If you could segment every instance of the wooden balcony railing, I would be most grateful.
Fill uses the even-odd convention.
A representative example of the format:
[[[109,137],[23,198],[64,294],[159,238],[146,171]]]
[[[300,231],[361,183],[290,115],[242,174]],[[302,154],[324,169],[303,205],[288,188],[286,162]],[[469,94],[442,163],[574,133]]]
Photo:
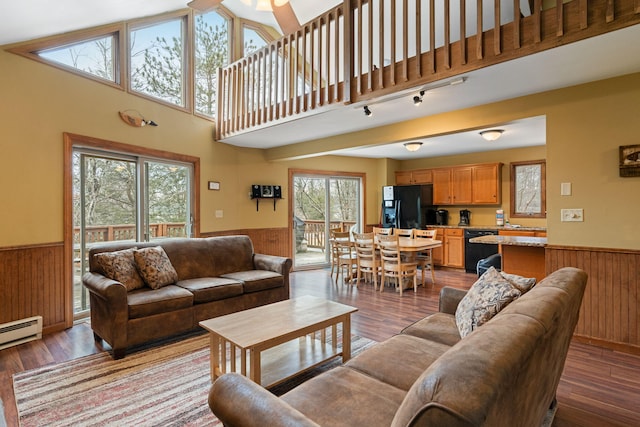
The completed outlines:
[[[89,244],[93,243],[114,241],[123,240],[136,240],[136,226],[133,224],[123,224],[119,225],[97,226],[89,226],[85,228],[85,243]],[[186,230],[185,223],[156,223],[150,225],[151,238],[172,237],[186,237]],[[80,245],[80,227],[74,227],[74,245]]]
[[[234,135],[285,120],[418,87],[502,62],[522,57],[640,23],[640,0],[481,0],[345,0],[342,4],[303,26],[296,32],[273,42],[264,48],[219,71],[218,92],[217,139],[221,140]]]

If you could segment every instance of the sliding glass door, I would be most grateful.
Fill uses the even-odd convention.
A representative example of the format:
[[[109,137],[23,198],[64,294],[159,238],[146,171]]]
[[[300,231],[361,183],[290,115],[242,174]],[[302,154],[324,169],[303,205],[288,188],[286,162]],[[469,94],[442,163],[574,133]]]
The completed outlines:
[[[339,228],[346,231],[360,231],[362,214],[362,178],[355,176],[325,175],[310,173],[294,173],[293,178],[293,210],[292,227],[294,268],[316,268],[328,266],[330,262],[330,254],[329,233],[331,228]]]
[[[190,164],[170,163],[154,159],[82,149],[76,149],[73,153],[73,207],[74,249],[73,263],[74,279],[74,313],[79,316],[89,312],[88,293],[81,283],[81,277],[88,269],[88,252],[93,244],[110,241],[148,241],[165,238],[190,237],[192,233],[191,183],[193,172]]]

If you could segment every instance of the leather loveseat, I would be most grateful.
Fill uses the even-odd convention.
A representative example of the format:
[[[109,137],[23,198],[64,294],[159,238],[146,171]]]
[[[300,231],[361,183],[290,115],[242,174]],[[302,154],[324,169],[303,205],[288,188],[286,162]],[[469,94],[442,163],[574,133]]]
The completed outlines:
[[[573,268],[563,268],[553,273],[462,339],[454,316],[465,291],[446,287],[441,290],[440,311],[408,327],[399,334],[364,351],[342,366],[330,370],[307,381],[278,398],[239,374],[226,374],[217,379],[210,390],[209,404],[214,414],[227,426],[435,426],[541,426],[555,400],[555,395],[578,316],[587,279],[586,272]]]
[[[248,236],[221,236],[223,237],[167,239],[155,242],[115,242],[93,246],[89,253],[89,272],[83,276],[83,284],[89,290],[91,311],[91,324],[96,340],[103,339],[112,346],[114,360],[125,356],[126,348],[196,329],[199,321],[282,300],[289,299],[289,272],[293,261],[289,258],[254,253],[253,244]],[[155,250],[158,246],[162,248],[175,272],[169,284],[153,289],[136,277],[136,285],[129,288],[129,280],[120,282],[114,279],[121,270],[106,272],[103,260],[117,253],[129,256],[128,261],[140,261],[135,256],[149,250]],[[126,264],[133,269],[132,274],[141,273],[139,264],[131,267],[130,262]]]

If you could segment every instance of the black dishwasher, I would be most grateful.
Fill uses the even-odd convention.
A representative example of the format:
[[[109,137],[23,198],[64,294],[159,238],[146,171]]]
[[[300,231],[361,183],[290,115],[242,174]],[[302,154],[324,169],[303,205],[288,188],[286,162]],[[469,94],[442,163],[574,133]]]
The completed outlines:
[[[464,238],[465,236],[465,271],[468,273],[476,273],[476,266],[478,261],[496,253],[498,253],[498,244],[470,243],[468,239],[488,235],[496,235],[499,233],[495,230],[477,229],[465,229]]]

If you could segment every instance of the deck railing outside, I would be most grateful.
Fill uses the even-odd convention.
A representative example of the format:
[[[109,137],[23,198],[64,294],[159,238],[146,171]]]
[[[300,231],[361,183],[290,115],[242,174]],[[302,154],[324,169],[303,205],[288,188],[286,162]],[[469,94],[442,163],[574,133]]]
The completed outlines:
[[[218,140],[277,121],[371,99],[423,86],[471,71],[640,23],[640,0],[348,0],[306,24],[293,34],[289,34],[219,71],[217,133]]]

